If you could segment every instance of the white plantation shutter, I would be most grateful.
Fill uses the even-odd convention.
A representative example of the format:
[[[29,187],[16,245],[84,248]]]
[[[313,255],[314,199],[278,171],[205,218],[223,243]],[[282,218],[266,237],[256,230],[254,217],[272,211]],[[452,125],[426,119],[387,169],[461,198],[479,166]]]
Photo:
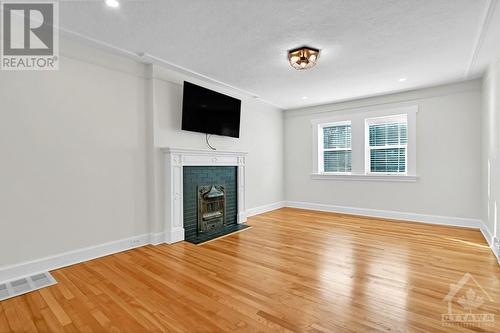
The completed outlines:
[[[346,173],[351,172],[352,157],[351,144],[352,133],[351,132],[351,126],[350,122],[340,122],[342,123],[337,123],[325,125],[321,128],[323,133],[322,148],[323,172]]]
[[[407,172],[407,115],[398,115],[376,118],[370,118],[366,120],[368,128],[368,147],[367,158],[369,162],[367,166],[368,172],[373,173],[398,174],[403,174]]]

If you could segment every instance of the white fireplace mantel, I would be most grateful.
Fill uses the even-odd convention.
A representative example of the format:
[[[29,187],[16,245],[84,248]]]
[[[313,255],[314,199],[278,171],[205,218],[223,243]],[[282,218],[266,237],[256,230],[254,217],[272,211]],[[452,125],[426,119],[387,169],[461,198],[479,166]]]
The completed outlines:
[[[246,223],[245,187],[245,166],[247,153],[243,152],[201,150],[177,148],[161,148],[164,156],[164,220],[165,242],[169,244],[184,240],[183,215],[183,166],[237,166],[238,223]]]

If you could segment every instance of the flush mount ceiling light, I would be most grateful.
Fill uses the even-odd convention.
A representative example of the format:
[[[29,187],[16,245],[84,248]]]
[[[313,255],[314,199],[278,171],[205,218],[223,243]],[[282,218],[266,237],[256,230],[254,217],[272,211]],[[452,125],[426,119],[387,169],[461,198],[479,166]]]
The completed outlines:
[[[117,0],[106,0],[105,2],[108,7],[114,8],[118,8],[120,5],[119,1]]]
[[[312,47],[303,46],[303,47],[296,48],[288,51],[288,59],[292,67],[298,70],[302,70],[311,68],[315,66],[320,54],[320,50]]]

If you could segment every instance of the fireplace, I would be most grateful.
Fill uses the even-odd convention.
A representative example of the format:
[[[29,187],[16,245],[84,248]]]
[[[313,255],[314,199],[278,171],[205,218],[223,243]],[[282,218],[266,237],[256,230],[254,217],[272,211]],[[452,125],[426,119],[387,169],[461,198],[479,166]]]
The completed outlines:
[[[246,152],[215,151],[177,148],[162,148],[164,155],[164,165],[165,169],[164,178],[163,201],[163,212],[158,211],[159,216],[164,215],[164,241],[169,244],[184,240],[197,244],[249,227],[244,224],[246,220],[245,190],[246,186],[245,176],[246,164]],[[224,195],[224,216],[222,220],[223,226],[220,232],[208,231],[199,232],[198,223],[198,191],[200,187],[213,185],[217,191],[217,186],[222,186]],[[204,227],[209,229],[219,227],[221,223],[220,217],[210,222]],[[162,207],[159,201],[157,207]]]
[[[199,234],[218,232],[225,226],[225,190],[223,185],[208,185],[206,186],[199,186],[197,191],[198,195],[198,208],[197,229]]]
[[[239,202],[238,191],[238,170],[236,166],[183,166],[183,224],[185,235],[184,239],[189,242],[197,244],[225,235],[232,232],[241,230],[247,226],[238,222],[238,206]]]

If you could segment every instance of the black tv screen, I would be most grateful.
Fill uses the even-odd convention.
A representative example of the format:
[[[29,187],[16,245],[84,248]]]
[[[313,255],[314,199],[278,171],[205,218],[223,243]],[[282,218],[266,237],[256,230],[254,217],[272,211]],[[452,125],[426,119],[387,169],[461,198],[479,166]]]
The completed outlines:
[[[238,138],[239,136],[241,105],[241,100],[216,92],[188,82],[184,82],[182,113],[182,130],[190,131],[234,137]]]

